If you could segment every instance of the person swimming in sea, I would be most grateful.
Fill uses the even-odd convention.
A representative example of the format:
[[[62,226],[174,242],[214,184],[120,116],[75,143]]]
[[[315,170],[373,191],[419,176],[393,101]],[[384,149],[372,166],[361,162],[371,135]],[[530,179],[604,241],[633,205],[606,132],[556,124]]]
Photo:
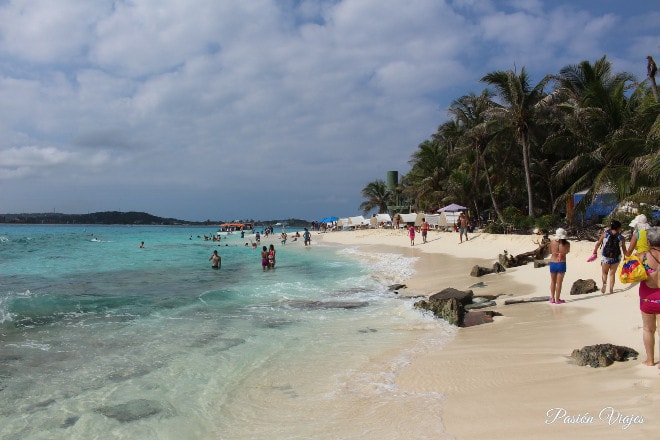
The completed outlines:
[[[221,265],[221,258],[218,254],[218,250],[214,250],[212,255],[210,256],[209,261],[213,260],[212,261],[212,268],[215,269],[220,269]]]

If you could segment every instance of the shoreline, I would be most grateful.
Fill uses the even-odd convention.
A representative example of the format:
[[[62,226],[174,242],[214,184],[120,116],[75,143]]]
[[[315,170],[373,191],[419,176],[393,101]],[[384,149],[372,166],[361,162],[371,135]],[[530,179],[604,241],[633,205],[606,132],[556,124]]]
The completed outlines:
[[[566,304],[552,305],[545,302],[504,305],[504,299],[549,295],[548,267],[534,268],[532,264],[508,269],[504,273],[486,275],[477,279],[468,275],[474,263],[490,267],[504,249],[513,255],[534,249],[536,236],[473,234],[468,241],[458,245],[458,234],[429,231],[429,243],[411,246],[406,233],[389,229],[372,229],[314,234],[314,239],[369,249],[373,246],[406,255],[419,257],[412,278],[401,282],[409,286],[398,293],[407,296],[428,296],[450,286],[465,291],[471,285],[481,282],[486,286],[471,289],[475,294],[498,295],[497,306],[489,308],[503,314],[490,323],[457,329],[455,337],[438,351],[417,354],[395,379],[399,388],[421,393],[436,392],[445,395],[441,416],[446,434],[458,439],[486,438],[497,439],[523,438],[554,439],[559,435],[563,438],[653,438],[658,426],[656,414],[660,399],[660,369],[642,365],[644,353],[636,285],[623,285],[617,281],[613,296],[596,292],[581,296],[569,295],[572,284],[578,279],[594,279],[600,287],[600,268],[597,262],[586,263],[594,242],[571,242],[572,249],[567,258],[568,268],[561,293]],[[574,349],[605,343],[627,346],[640,352],[638,359],[617,363],[605,368],[579,367],[569,358]],[[448,266],[436,268],[434,254],[455,257]]]

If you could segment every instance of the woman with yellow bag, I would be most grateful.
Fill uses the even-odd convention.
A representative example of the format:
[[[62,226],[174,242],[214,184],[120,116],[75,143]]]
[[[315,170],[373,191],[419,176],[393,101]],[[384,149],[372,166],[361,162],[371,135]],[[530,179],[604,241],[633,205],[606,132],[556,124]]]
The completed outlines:
[[[649,225],[646,216],[640,213],[629,225],[634,228],[629,246],[625,254],[623,264],[619,265],[618,272],[619,278],[622,283],[633,283],[642,281],[647,278],[646,270],[648,266],[646,259],[646,255],[650,247],[647,237],[647,232]]]
[[[642,261],[646,258],[644,254],[649,250],[649,245],[647,237],[647,231],[649,228],[647,218],[644,214],[640,214],[629,224],[633,229],[633,233],[631,239],[626,255],[630,256],[634,250],[636,254]]]

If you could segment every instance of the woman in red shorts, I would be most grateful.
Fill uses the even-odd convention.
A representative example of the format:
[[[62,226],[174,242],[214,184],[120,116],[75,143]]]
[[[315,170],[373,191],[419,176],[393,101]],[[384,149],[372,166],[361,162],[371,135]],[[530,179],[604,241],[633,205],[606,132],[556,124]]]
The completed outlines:
[[[655,359],[654,355],[655,345],[655,334],[660,326],[660,227],[654,227],[647,230],[647,237],[649,244],[646,261],[647,265],[647,279],[640,282],[639,287],[640,307],[643,325],[643,342],[647,357],[643,364],[650,366],[655,365]]]

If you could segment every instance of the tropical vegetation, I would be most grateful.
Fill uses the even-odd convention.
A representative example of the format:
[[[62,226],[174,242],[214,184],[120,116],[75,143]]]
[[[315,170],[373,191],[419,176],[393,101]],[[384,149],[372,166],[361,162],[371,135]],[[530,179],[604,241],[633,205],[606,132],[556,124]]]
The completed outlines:
[[[556,74],[549,74],[534,84],[526,69],[489,72],[481,80],[487,87],[478,94],[472,93],[456,98],[448,108],[449,120],[445,122],[411,154],[410,171],[402,177],[400,189],[412,209],[428,211],[455,201],[466,206],[477,216],[493,218],[498,223],[511,222],[512,217],[531,224],[532,218],[556,219],[565,214],[575,192],[586,191],[586,195],[574,208],[580,213],[601,192],[614,192],[619,201],[660,205],[660,103],[656,100],[647,79],[638,83],[629,73],[613,73],[611,62],[604,56],[594,62],[585,61],[564,67]],[[365,212],[372,209],[387,213],[388,197],[392,196],[382,181],[368,183],[362,193],[366,200],[360,207]]]

